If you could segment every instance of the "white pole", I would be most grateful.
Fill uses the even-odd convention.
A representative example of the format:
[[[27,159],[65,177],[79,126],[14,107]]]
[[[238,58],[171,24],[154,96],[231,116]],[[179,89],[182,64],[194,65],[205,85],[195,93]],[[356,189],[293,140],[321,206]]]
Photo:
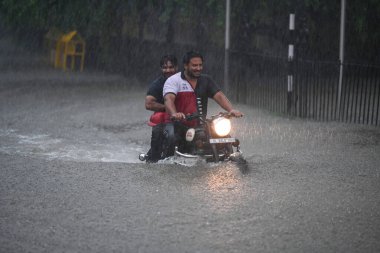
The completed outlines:
[[[293,80],[294,69],[293,71],[294,47],[294,40],[295,20],[295,15],[296,14],[292,13],[289,16],[289,29],[290,39],[288,47],[288,75],[287,82],[288,86],[287,107],[288,114],[290,114],[292,105],[293,84],[294,78]]]
[[[230,44],[230,0],[226,0],[226,15],[225,38],[225,49],[228,50],[229,50]]]
[[[341,11],[340,30],[340,44],[339,57],[340,71],[339,76],[338,95],[338,118],[340,119],[341,102],[342,84],[343,79],[344,63],[344,55],[345,35],[345,20],[346,4],[346,0],[341,0]]]
[[[292,44],[294,41],[293,32],[294,34],[295,26],[295,14],[291,13],[289,16],[289,30],[292,34],[291,38],[292,37],[291,41],[288,46],[288,61],[291,62],[293,61],[294,55],[294,44]],[[293,73],[288,73],[288,92],[292,92],[293,90]]]
[[[225,53],[224,72],[224,88],[226,93],[229,93],[229,59],[230,39],[230,0],[226,0],[226,11],[225,30]]]

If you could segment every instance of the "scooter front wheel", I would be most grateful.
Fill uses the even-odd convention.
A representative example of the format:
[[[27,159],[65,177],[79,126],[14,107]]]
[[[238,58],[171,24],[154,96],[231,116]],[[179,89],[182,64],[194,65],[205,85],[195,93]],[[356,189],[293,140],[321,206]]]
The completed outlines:
[[[234,151],[233,150],[232,144],[228,143],[225,148],[226,154],[228,158]]]
[[[219,162],[219,158],[218,151],[216,145],[217,144],[212,144],[211,146],[213,154],[214,161],[215,163]]]

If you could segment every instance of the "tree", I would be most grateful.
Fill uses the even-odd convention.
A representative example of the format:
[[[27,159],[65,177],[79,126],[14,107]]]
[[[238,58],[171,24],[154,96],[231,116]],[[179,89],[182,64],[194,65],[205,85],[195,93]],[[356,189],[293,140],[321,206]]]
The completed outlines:
[[[80,1],[72,0],[1,0],[0,5],[0,12],[6,24],[20,34],[28,36],[35,34],[39,36],[53,27],[66,31],[76,29],[87,38],[99,38],[99,54],[114,54],[118,49],[125,37],[137,37],[141,42],[146,39],[147,31],[146,27],[152,17],[157,18],[155,28],[160,30],[160,34],[164,34],[164,40],[170,44],[181,42],[192,43],[200,48],[223,47],[224,40],[225,1],[215,0],[112,0],[84,0]],[[304,0],[255,0],[234,0],[231,7],[232,11],[231,20],[231,50],[286,55],[289,13],[293,10],[296,14],[296,56],[307,58],[315,58],[333,60],[337,60],[338,56],[340,1]],[[380,29],[376,26],[380,18],[380,2],[376,0],[351,1],[347,5],[346,56],[353,60],[360,58],[364,60],[378,61],[380,36]]]

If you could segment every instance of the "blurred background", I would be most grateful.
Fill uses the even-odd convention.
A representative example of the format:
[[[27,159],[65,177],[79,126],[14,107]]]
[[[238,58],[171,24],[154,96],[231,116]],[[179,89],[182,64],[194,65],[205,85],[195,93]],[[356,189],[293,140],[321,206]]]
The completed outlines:
[[[228,93],[234,101],[254,106],[278,113],[319,120],[333,120],[374,125],[379,125],[380,69],[380,30],[378,26],[380,19],[380,0],[344,0],[344,62],[340,57],[342,1],[300,0],[234,0],[230,2],[229,42],[228,54],[229,60],[227,81],[225,73],[225,42],[227,1],[216,0],[65,0],[1,0],[0,5],[1,35],[10,34],[27,48],[48,55],[55,38],[75,30],[85,41],[85,68],[111,72],[138,79],[144,87],[159,74],[159,59],[164,54],[175,54],[180,59],[187,50],[196,49],[205,55],[205,73],[210,74],[223,87],[228,82]],[[295,14],[294,31],[289,32],[289,16]],[[289,43],[294,45],[294,54],[290,63],[288,52]],[[294,77],[290,90],[288,79],[289,73]],[[342,65],[345,70],[340,78]]]

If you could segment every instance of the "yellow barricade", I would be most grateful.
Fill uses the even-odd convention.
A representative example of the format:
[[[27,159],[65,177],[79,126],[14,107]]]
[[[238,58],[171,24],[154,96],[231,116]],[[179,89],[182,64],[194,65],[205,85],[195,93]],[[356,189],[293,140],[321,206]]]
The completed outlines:
[[[85,49],[85,42],[83,38],[79,34],[77,31],[72,31],[66,34],[60,34],[56,32],[50,32],[44,37],[50,42],[49,43],[50,57],[50,61],[54,66],[56,68],[60,68],[66,71],[69,65],[71,70],[78,68],[76,65],[79,59],[79,68],[82,72],[84,67]]]
[[[83,71],[84,64],[85,46],[85,42],[81,36],[76,31],[72,31],[62,36],[57,45],[57,51],[56,66],[62,68],[66,71],[68,62],[70,62],[71,70],[74,70],[76,59],[80,58],[80,71]]]

